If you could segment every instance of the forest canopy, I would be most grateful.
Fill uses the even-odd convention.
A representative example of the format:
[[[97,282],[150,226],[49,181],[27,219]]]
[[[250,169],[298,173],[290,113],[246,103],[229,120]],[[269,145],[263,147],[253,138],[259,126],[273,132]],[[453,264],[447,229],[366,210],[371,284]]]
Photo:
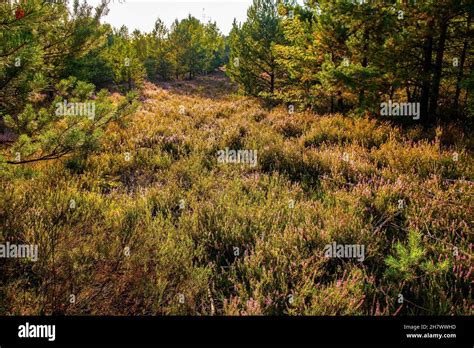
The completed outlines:
[[[471,1],[461,0],[421,1],[401,1],[311,0],[302,5],[294,1],[255,0],[248,11],[248,20],[242,24],[235,23],[229,39],[231,56],[228,67],[230,75],[246,93],[274,99],[306,109],[325,113],[354,111],[359,114],[380,115],[380,104],[389,100],[420,103],[422,123],[431,124],[440,119],[449,120],[472,117],[474,111],[473,80],[473,28],[472,17],[474,10]]]

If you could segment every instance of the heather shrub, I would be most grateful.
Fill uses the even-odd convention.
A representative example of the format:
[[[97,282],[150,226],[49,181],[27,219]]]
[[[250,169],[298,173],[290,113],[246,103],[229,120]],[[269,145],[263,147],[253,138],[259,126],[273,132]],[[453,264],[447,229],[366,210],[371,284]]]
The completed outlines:
[[[8,314],[82,314],[305,315],[369,315],[470,314],[472,231],[473,164],[471,150],[433,131],[430,135],[423,129],[403,129],[368,119],[294,112],[290,116],[285,108],[266,109],[251,97],[210,95],[215,89],[193,95],[193,81],[166,89],[146,86],[142,106],[131,117],[107,123],[98,146],[85,155],[75,154],[53,161],[40,161],[20,166],[0,162],[0,242],[15,240],[40,244],[38,261],[2,259],[1,313]],[[256,165],[245,163],[219,163],[217,152],[226,149],[257,151]],[[332,244],[364,246],[364,259],[325,256],[325,247]],[[120,102],[120,95],[111,95],[110,102]],[[198,83],[210,83],[211,76]],[[4,160],[10,152],[2,150]]]

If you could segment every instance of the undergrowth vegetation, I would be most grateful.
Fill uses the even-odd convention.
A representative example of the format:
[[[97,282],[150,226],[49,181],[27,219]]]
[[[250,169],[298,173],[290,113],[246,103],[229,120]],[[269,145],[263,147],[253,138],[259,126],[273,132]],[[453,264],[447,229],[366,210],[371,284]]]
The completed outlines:
[[[220,315],[433,315],[472,314],[472,254],[474,161],[472,155],[472,136],[452,126],[429,131],[416,128],[405,129],[366,118],[346,118],[338,114],[318,116],[310,112],[289,114],[284,106],[267,110],[258,100],[233,94],[235,88],[218,74],[192,81],[144,85],[141,109],[124,120],[108,124],[100,144],[92,152],[69,155],[60,160],[14,165],[0,164],[0,243],[11,240],[40,245],[38,262],[21,259],[1,259],[0,290],[0,314],[110,314],[115,315],[164,314]],[[228,148],[257,150],[257,166],[217,162],[217,151]],[[324,246],[332,243],[365,245],[365,260],[324,257]]]

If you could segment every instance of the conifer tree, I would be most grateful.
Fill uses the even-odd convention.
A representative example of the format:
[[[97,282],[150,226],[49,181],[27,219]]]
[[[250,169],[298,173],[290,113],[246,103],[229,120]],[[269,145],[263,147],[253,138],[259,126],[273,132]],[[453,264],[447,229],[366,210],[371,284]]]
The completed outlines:
[[[254,0],[252,5],[247,12],[247,20],[241,26],[234,22],[233,28],[230,34],[229,42],[231,51],[230,59],[227,69],[228,73],[232,79],[239,83],[244,92],[252,95],[273,96],[278,86],[279,73],[274,50],[275,45],[282,44],[284,39],[282,30],[281,19],[278,12],[278,7],[276,2],[271,0]]]

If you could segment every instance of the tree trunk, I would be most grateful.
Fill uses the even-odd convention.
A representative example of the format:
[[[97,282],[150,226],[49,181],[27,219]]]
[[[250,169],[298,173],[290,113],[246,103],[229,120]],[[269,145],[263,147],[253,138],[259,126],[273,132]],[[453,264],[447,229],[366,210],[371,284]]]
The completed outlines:
[[[432,28],[434,23],[434,19],[430,19],[427,25],[429,29],[425,38],[425,42],[423,52],[423,58],[422,76],[423,80],[422,84],[420,100],[420,109],[421,115],[426,123],[430,123],[432,119],[431,118],[428,111],[428,107],[430,92],[431,73],[432,67],[433,40]]]
[[[460,85],[464,75],[464,66],[466,58],[466,54],[468,49],[468,40],[470,29],[471,16],[469,13],[467,19],[467,24],[464,43],[463,44],[463,48],[461,54],[459,65],[459,70],[457,76],[456,88],[454,102],[454,106],[453,108],[456,113],[456,116],[458,116],[459,110],[459,101],[461,90],[461,85]]]
[[[411,94],[410,89],[408,85],[406,88],[407,101],[410,102],[412,102],[412,92]]]
[[[429,112],[432,118],[437,118],[437,113],[439,94],[440,85],[442,76],[443,61],[446,41],[448,25],[448,19],[442,18],[440,22],[439,27],[440,35],[436,55],[436,59],[434,67],[433,81],[430,102]]]
[[[274,70],[272,68],[272,73],[270,75],[270,91],[272,95],[274,94],[274,90],[275,78]]]
[[[363,48],[364,52],[364,56],[362,60],[362,67],[365,68],[368,66],[368,59],[366,55],[367,52],[369,48],[368,45],[369,37],[369,33],[367,28],[365,28],[364,33],[364,46]],[[365,90],[362,88],[359,93],[359,107],[361,107],[362,108],[365,101]]]
[[[337,96],[338,94],[337,103],[337,112],[344,112],[344,107],[345,109],[342,93],[341,91],[338,91]]]

